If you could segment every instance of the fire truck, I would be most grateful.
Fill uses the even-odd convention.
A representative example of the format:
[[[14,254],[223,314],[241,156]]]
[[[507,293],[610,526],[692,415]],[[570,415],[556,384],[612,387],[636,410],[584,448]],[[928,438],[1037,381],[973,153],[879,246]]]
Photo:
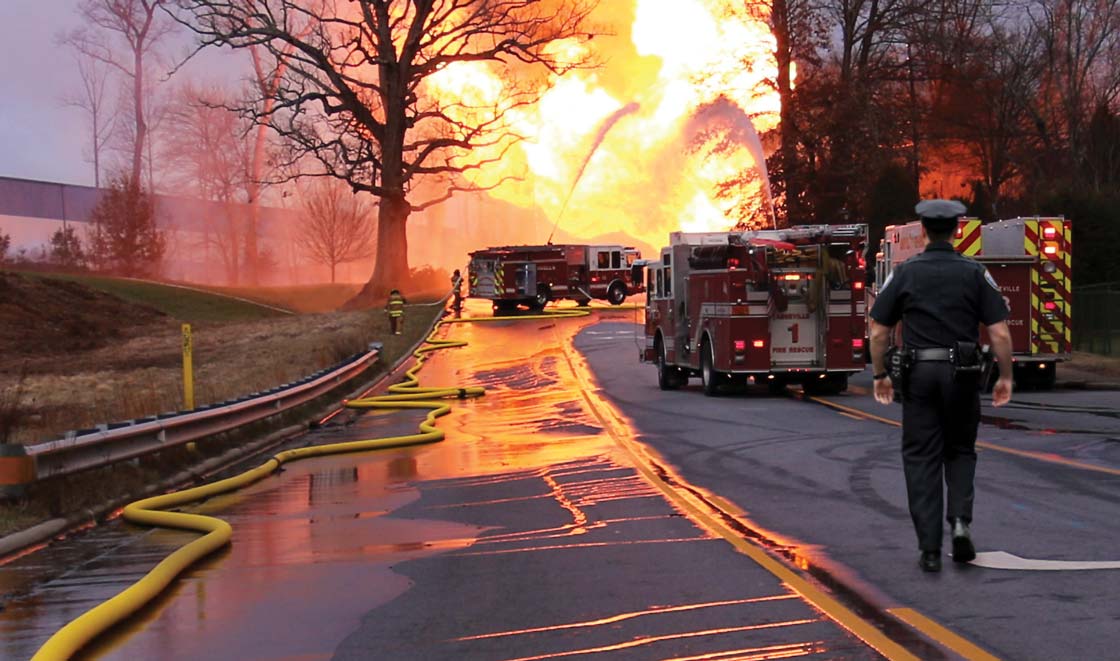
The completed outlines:
[[[974,218],[962,218],[956,231],[954,245],[959,252],[984,264],[997,283],[1010,310],[1007,322],[1012,335],[1013,357],[1013,377],[1020,386],[1048,389],[1054,385],[1056,363],[1071,358],[1071,223],[1063,217],[1019,217],[985,224]],[[875,283],[883,283],[897,265],[925,249],[919,220],[904,225],[887,227],[880,251],[876,256]],[[869,309],[878,290],[873,284],[867,291]]]
[[[551,301],[566,299],[585,305],[593,299],[605,300],[619,306],[627,296],[643,292],[644,288],[639,270],[635,278],[634,264],[641,258],[638,249],[616,245],[548,244],[492,247],[470,253],[469,274],[469,296],[492,300],[496,311],[509,312],[522,305],[534,310],[540,310]]]
[[[680,388],[692,376],[699,376],[706,395],[716,395],[724,384],[766,383],[772,391],[780,391],[789,383],[801,383],[807,393],[832,394],[846,389],[849,375],[865,369],[865,279],[863,254],[867,238],[866,224],[837,226],[809,225],[777,230],[705,233],[672,233],[658,260],[647,266],[645,344],[641,359],[656,364],[659,387],[664,390]]]

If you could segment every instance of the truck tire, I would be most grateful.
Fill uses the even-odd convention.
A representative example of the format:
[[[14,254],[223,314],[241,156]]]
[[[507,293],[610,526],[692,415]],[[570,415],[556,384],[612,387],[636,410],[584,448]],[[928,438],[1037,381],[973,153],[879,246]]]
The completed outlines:
[[[824,379],[816,378],[812,378],[804,382],[803,387],[804,392],[809,395],[835,395],[847,390],[848,382],[848,376],[845,374],[837,374],[828,374]]]
[[[514,301],[495,301],[493,304],[494,314],[509,314],[515,312],[517,308],[517,303]]]
[[[531,310],[538,311],[543,310],[551,299],[551,294],[550,289],[546,284],[538,286],[536,297],[530,302],[529,306]]]
[[[621,282],[615,282],[610,287],[608,291],[607,298],[609,303],[616,306],[622,304],[626,297],[626,288]]]
[[[710,342],[705,338],[702,344],[700,360],[700,372],[704,395],[709,396],[717,396],[719,393],[718,389],[723,379],[723,374],[714,369],[714,357],[712,348]]]
[[[661,390],[676,390],[682,385],[682,381],[679,369],[673,366],[667,365],[666,352],[663,343],[658,341],[656,364],[658,377],[658,385]]]

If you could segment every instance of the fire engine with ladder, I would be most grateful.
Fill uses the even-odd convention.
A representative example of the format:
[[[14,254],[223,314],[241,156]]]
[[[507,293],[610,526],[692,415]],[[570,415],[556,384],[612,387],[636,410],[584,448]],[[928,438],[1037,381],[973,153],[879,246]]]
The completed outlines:
[[[865,264],[863,257],[867,236],[867,225],[802,225],[785,229],[710,233],[672,233],[658,260],[647,266],[647,297],[644,350],[640,359],[656,364],[660,389],[679,389],[692,376],[699,376],[706,395],[715,395],[723,384],[746,383],[750,377],[777,392],[790,383],[801,383],[806,392],[824,394],[844,391],[849,375],[865,370]]]
[[[1020,387],[1050,388],[1054,385],[1056,363],[1071,358],[1071,223],[1063,217],[1020,217],[986,224],[975,218],[961,218],[954,239],[954,246],[959,252],[984,264],[997,283],[1011,313],[1007,321],[1012,336],[1013,356],[1013,376]],[[904,225],[887,227],[880,251],[876,256],[875,284],[867,288],[868,310],[873,302],[879,283],[883,283],[897,265],[925,249],[919,220]]]
[[[534,310],[541,310],[551,301],[566,299],[585,305],[593,299],[606,300],[614,305],[622,304],[627,296],[643,292],[644,288],[640,273],[635,277],[634,265],[641,258],[638,250],[620,245],[547,244],[491,247],[471,252],[468,269],[469,283],[469,296],[492,300],[495,311],[508,312],[522,305]]]

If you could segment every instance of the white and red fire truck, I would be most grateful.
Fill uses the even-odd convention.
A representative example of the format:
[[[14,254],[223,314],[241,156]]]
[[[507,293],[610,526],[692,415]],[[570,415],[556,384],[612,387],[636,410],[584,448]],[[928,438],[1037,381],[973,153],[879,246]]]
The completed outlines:
[[[551,301],[568,299],[584,305],[593,299],[602,299],[618,306],[630,295],[645,291],[641,277],[634,277],[633,267],[640,258],[639,250],[619,245],[548,244],[492,247],[471,252],[468,270],[470,296],[492,300],[496,311],[511,311],[521,304],[538,311]]]
[[[987,224],[973,218],[962,218],[953,243],[959,252],[984,264],[998,284],[1010,311],[1008,325],[1012,335],[1014,379],[1022,386],[1048,388],[1054,385],[1056,363],[1071,358],[1071,226],[1069,220],[1061,217],[1030,217],[1004,220]],[[875,283],[883,283],[897,265],[924,249],[920,220],[903,225],[887,227],[880,251],[876,256]],[[877,284],[867,289],[869,310],[877,291]]]
[[[867,237],[866,224],[837,226],[819,225],[741,232],[671,233],[669,246],[661,250],[660,260],[647,266],[646,345],[641,359],[657,365],[659,386],[666,390],[681,387],[692,375],[699,375],[705,394],[714,395],[723,383],[745,383],[749,377],[778,391],[789,383],[801,383],[808,393],[834,393],[846,389],[848,377],[865,369],[865,264],[862,257]]]

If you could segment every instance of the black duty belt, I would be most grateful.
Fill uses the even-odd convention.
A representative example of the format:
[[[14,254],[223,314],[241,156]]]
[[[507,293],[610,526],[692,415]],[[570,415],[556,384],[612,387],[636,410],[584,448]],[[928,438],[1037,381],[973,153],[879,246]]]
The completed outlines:
[[[913,360],[917,362],[938,361],[951,361],[951,352],[949,348],[922,348],[912,350]]]

